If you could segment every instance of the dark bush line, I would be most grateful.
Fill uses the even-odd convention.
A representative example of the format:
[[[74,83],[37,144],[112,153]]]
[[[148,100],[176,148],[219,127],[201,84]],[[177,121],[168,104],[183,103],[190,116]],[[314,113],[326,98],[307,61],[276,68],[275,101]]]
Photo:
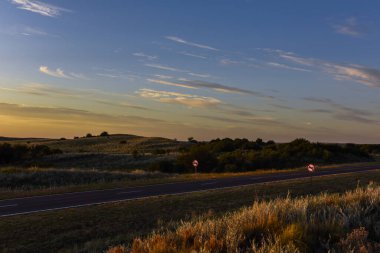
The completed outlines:
[[[52,149],[45,145],[30,145],[32,146],[16,144],[18,145],[12,145],[8,143],[0,144],[0,164],[7,164],[11,163],[37,159],[47,155],[58,154],[62,153],[62,151],[58,149]]]
[[[264,142],[261,138],[254,141],[250,141],[246,139],[231,139],[230,138],[213,140],[209,142],[199,142],[194,144],[190,147],[180,150],[183,152],[178,157],[176,161],[161,161],[151,165],[151,170],[159,170],[165,172],[182,172],[184,173],[193,171],[192,162],[195,159],[199,161],[199,166],[198,171],[203,172],[232,172],[251,171],[259,169],[281,169],[302,166],[308,163],[316,163],[321,165],[335,163],[342,163],[368,161],[374,160],[369,154],[376,150],[376,145],[336,144],[312,143],[304,139],[297,139],[289,143],[277,144],[273,141]]]

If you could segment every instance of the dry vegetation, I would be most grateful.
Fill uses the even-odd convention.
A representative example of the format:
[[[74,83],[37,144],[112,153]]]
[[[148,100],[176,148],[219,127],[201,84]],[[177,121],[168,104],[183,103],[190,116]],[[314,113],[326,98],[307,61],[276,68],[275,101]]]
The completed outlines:
[[[325,194],[296,198],[281,198],[269,201],[256,202],[251,206],[232,213],[227,214],[220,218],[208,219],[200,219],[181,223],[175,231],[154,234],[145,239],[135,239],[131,247],[119,246],[109,249],[107,253],[141,252],[271,252],[380,252],[380,187],[369,186],[365,189],[358,189],[341,194]]]
[[[173,151],[186,144],[185,143],[165,138],[155,137],[146,137],[124,134],[115,134],[107,136],[102,136],[82,137],[74,139],[16,139],[0,139],[0,142],[7,142],[13,144],[43,145],[45,145],[53,149],[59,149],[66,153],[84,153],[82,152],[96,153],[100,152],[105,153],[121,154],[130,153],[134,150],[137,150],[149,153],[159,149],[167,151]]]
[[[153,230],[161,234],[168,231],[176,231],[179,222],[186,222],[203,219],[217,219],[224,216],[228,212],[234,212],[239,210],[243,207],[251,207],[253,202],[275,199],[280,197],[285,198],[290,194],[295,197],[309,194],[317,195],[322,192],[335,193],[343,193],[348,190],[352,190],[358,187],[366,187],[370,181],[380,184],[380,170],[363,173],[353,173],[321,177],[315,177],[311,186],[308,178],[247,186],[228,189],[171,196],[157,197],[132,201],[127,201],[80,208],[59,210],[19,216],[5,217],[0,219],[0,252],[9,253],[55,252],[64,253],[79,252],[84,253],[105,252],[110,245],[126,244],[125,247],[131,247],[134,238],[145,238],[151,234]]]

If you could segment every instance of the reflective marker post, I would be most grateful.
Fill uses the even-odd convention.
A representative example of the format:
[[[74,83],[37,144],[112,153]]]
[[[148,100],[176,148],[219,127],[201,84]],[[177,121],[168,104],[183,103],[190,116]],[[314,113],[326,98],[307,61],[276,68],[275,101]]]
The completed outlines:
[[[199,164],[200,163],[196,160],[195,159],[192,163],[192,164],[194,167],[195,175],[197,172],[197,168]]]
[[[315,165],[311,164],[310,163],[307,167],[307,170],[311,173],[310,176],[310,180],[312,186],[312,177],[315,170]]]

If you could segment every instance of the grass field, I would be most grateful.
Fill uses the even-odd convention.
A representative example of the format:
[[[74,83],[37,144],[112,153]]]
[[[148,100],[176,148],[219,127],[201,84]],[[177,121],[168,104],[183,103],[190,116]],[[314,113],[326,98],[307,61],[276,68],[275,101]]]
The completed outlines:
[[[5,142],[13,144],[42,145],[46,145],[53,149],[59,149],[66,153],[102,153],[121,154],[130,153],[134,150],[136,150],[149,153],[157,150],[174,151],[180,147],[188,144],[189,143],[158,137],[146,137],[124,134],[114,134],[116,135],[104,136],[85,137],[76,139],[39,139],[31,138],[29,139],[25,138],[19,139],[15,138],[7,139],[0,139],[0,143]]]
[[[149,235],[154,230],[161,232],[167,229],[175,229],[180,220],[187,221],[196,219],[200,216],[206,218],[218,218],[226,212],[234,211],[245,206],[249,206],[256,200],[266,200],[288,195],[299,196],[324,192],[343,192],[350,189],[354,189],[358,186],[367,186],[369,182],[380,183],[380,170],[366,173],[355,173],[315,178],[311,186],[309,179],[294,180],[227,189],[172,196],[158,197],[79,208],[12,217],[0,218],[0,240],[2,252],[101,252],[110,246],[122,243],[130,243],[136,237]]]
[[[174,231],[165,231],[154,234],[145,239],[136,238],[131,247],[120,245],[108,250],[107,253],[128,253],[175,252],[252,252],[256,253],[273,252],[281,253],[324,252],[346,252],[371,253],[380,252],[380,186],[375,186],[371,184],[367,188],[357,189],[340,194],[321,194],[314,196],[278,198],[274,200],[262,202],[254,202],[252,206],[215,218],[204,219],[181,223]]]

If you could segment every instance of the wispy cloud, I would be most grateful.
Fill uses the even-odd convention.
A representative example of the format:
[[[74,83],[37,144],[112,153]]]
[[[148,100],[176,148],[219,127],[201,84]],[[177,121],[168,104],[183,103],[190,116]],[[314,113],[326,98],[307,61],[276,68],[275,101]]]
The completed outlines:
[[[165,38],[172,41],[183,44],[190,46],[191,46],[203,49],[211,50],[215,51],[219,51],[220,50],[213,47],[207,45],[191,42],[178,37],[172,36],[166,36]]]
[[[242,124],[246,124],[251,126],[254,125],[259,125],[269,127],[282,127],[280,128],[286,127],[287,129],[291,128],[296,129],[300,129],[298,128],[290,125],[284,122],[279,121],[274,118],[266,116],[252,116],[239,119],[228,117],[219,116],[199,115],[193,115],[193,117],[201,118],[203,119],[216,121],[221,122],[229,123]]]
[[[168,66],[157,64],[145,64],[145,66],[158,69],[163,70],[177,72],[188,72],[185,70],[183,70]]]
[[[196,77],[207,78],[211,76],[208,74],[202,74],[189,72],[188,75],[194,76]]]
[[[20,117],[23,119],[40,119],[50,120],[56,123],[61,121],[66,123],[71,122],[77,124],[79,120],[82,123],[91,123],[95,125],[111,125],[115,124],[122,125],[135,125],[140,126],[143,124],[165,123],[165,121],[157,119],[134,116],[117,115],[97,113],[85,110],[69,108],[65,107],[43,107],[22,105],[18,104],[0,103],[0,115],[15,117]]]
[[[200,81],[190,81],[185,83],[194,87],[212,89],[216,91],[224,93],[228,93],[245,94],[258,96],[263,97],[269,97],[257,92],[253,91],[224,85],[212,82]]]
[[[81,73],[70,72],[70,76],[71,76],[77,79],[88,80],[90,80],[90,78],[89,78],[83,74]]]
[[[70,72],[69,74],[66,74],[62,69],[58,68],[54,70],[51,70],[46,66],[43,65],[39,67],[39,71],[44,74],[58,78],[75,79],[90,80],[88,77],[81,73]]]
[[[137,53],[133,53],[132,55],[137,57],[144,58],[151,61],[154,60],[159,59],[157,58],[159,57],[150,55],[140,52],[135,52]]]
[[[222,65],[231,65],[238,64],[241,62],[225,58],[223,59],[222,59],[218,62]]]
[[[198,87],[193,87],[193,86],[182,83],[167,81],[163,80],[151,79],[147,79],[147,81],[154,83],[166,85],[179,87],[191,89],[195,89]]]
[[[278,68],[286,69],[291,70],[297,71],[310,72],[310,70],[302,68],[295,67],[279,63],[275,62],[268,62],[267,65]]]
[[[367,86],[380,88],[380,70],[358,65],[343,65],[328,63],[323,63],[329,73],[333,74],[337,80],[349,80],[366,85]]]
[[[116,69],[103,68],[95,67],[94,69],[99,73],[96,73],[97,76],[109,78],[114,79],[118,79],[127,80],[131,82],[133,82],[137,80],[142,78],[141,74],[130,72],[131,71],[123,72]]]
[[[111,106],[125,108],[135,109],[139,110],[150,111],[153,109],[151,109],[143,106],[135,105],[125,102],[122,102],[118,103],[106,100],[98,99],[100,100],[96,100],[97,103]]]
[[[27,36],[37,35],[38,36],[47,36],[48,34],[48,33],[38,28],[31,27],[27,26],[23,27],[22,31],[20,31],[21,34]]]
[[[183,55],[192,57],[202,59],[207,59],[207,57],[200,55],[195,54],[186,52],[182,52],[178,53]]]
[[[293,53],[288,53],[280,52],[279,55],[282,58],[286,60],[293,61],[291,62],[297,63],[301,65],[308,66],[315,66],[318,62],[317,60],[310,58],[306,58],[300,57],[296,55]]]
[[[363,32],[363,28],[358,24],[357,18],[353,17],[351,17],[347,19],[341,24],[337,24],[332,26],[335,31],[336,32],[340,34],[347,35],[353,37],[358,37],[362,35],[364,31]]]
[[[203,88],[210,89],[214,90],[218,92],[226,93],[245,94],[257,96],[261,97],[272,98],[274,97],[268,96],[267,96],[259,92],[228,86],[216,83],[203,81],[192,81],[174,82],[161,80],[153,79],[148,79],[149,83],[150,82],[167,85],[180,87],[184,88],[195,89]]]
[[[221,101],[215,98],[195,95],[191,94],[187,94],[174,92],[156,90],[148,89],[139,89],[136,93],[142,97],[155,100],[156,101],[164,103],[178,104],[190,107],[214,107],[222,103]]]
[[[95,89],[71,89],[39,83],[31,83],[29,84],[17,87],[7,88],[9,87],[0,87],[0,90],[11,92],[22,93],[26,94],[33,95],[48,97],[56,97],[73,98],[77,99],[78,98],[84,99],[85,98],[89,100],[93,99],[97,97],[102,97],[107,96],[125,98],[131,95],[120,93],[116,93]]]
[[[336,80],[347,80],[366,85],[367,86],[380,88],[380,70],[360,65],[352,64],[339,64],[327,61],[317,59],[313,58],[306,58],[296,55],[292,53],[279,52],[278,55],[282,58],[289,61],[305,66],[312,67],[328,73],[332,75]]]
[[[12,3],[18,6],[17,8],[25,10],[32,12],[37,13],[44,16],[53,17],[59,16],[62,12],[70,12],[67,9],[56,6],[42,2],[33,0],[11,0]]]
[[[59,68],[58,68],[55,70],[51,70],[46,66],[40,66],[39,69],[40,72],[54,77],[61,78],[72,78],[70,77],[64,73],[64,71]]]
[[[31,36],[46,36],[57,37],[59,36],[49,34],[49,33],[40,28],[26,25],[13,25],[11,26],[2,28],[0,32],[1,33],[14,36],[16,35]]]
[[[167,75],[155,74],[157,75],[153,75],[156,77],[162,79],[172,79],[175,77]]]
[[[318,113],[331,114],[333,118],[341,120],[349,121],[353,121],[361,123],[380,125],[380,121],[372,118],[376,115],[368,111],[361,109],[354,108],[342,105],[333,101],[333,100],[327,98],[309,97],[303,97],[305,101],[317,103],[331,107],[331,109],[327,109],[323,108],[304,110],[305,112],[310,113]]]

